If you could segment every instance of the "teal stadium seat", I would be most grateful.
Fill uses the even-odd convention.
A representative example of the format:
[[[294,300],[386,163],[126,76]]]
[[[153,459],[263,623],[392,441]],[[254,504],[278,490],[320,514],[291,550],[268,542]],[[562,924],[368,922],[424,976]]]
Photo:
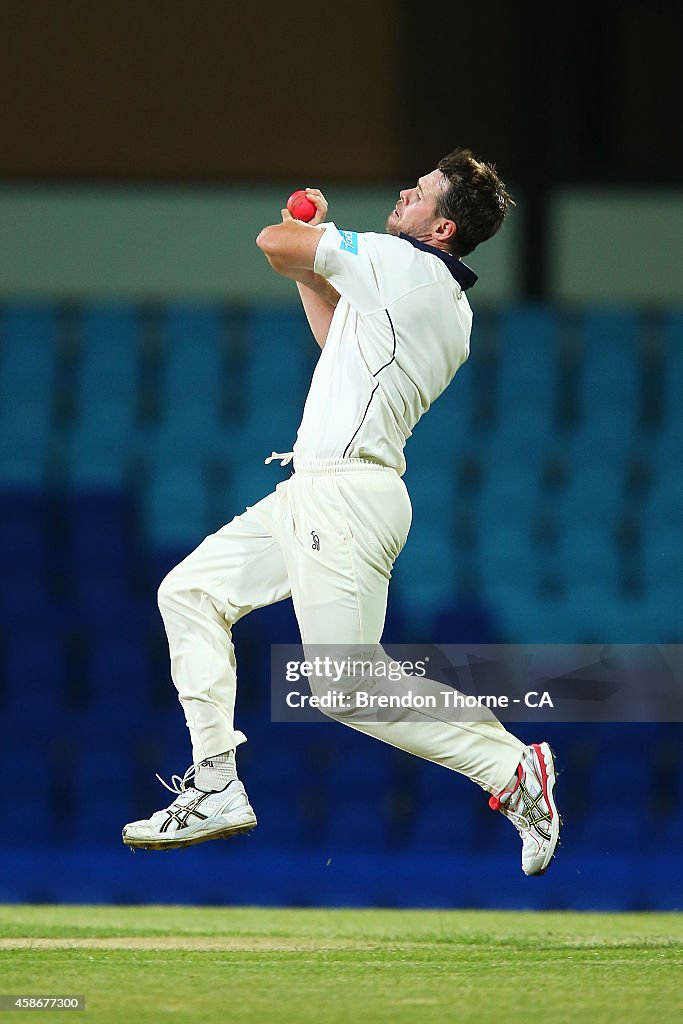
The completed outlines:
[[[606,524],[582,522],[575,525],[567,525],[561,536],[560,549],[560,572],[567,587],[584,584],[606,585],[613,589],[618,586],[619,568],[619,560],[613,532]]]
[[[290,451],[294,443],[311,377],[313,367],[318,351],[302,312],[295,308],[276,310],[251,310],[246,326],[245,363],[243,380],[245,420],[242,426],[226,433],[226,445],[238,447],[244,454],[263,460],[273,450]]]
[[[640,360],[640,326],[637,316],[628,310],[612,309],[597,309],[586,312],[581,321],[581,361],[579,387],[579,423],[571,444],[573,459],[581,464],[604,465],[624,462],[639,452],[641,440],[639,432],[640,424],[641,369]]]
[[[680,519],[677,523],[669,522],[647,532],[644,537],[643,548],[643,568],[646,586],[654,591],[662,587],[673,587],[678,586],[683,594],[683,546],[681,542]],[[680,613],[680,603],[675,615]]]
[[[487,473],[479,500],[476,515],[482,534],[490,530],[494,530],[508,521],[531,528],[534,516],[543,504],[543,498],[538,470],[533,461],[512,466],[497,460],[491,462]]]
[[[584,415],[588,415],[592,407],[606,404],[611,406],[620,405],[636,413],[638,407],[640,383],[640,323],[637,315],[628,309],[605,308],[586,311],[581,320],[581,393]]]
[[[419,639],[428,634],[430,626],[440,606],[452,600],[456,592],[457,564],[451,525],[446,518],[448,510],[444,510],[443,518],[439,519],[433,515],[414,520],[406,546],[394,565],[392,589],[410,610],[407,626],[409,640]]]
[[[202,406],[214,423],[218,421],[219,399],[222,382],[222,357],[223,331],[221,310],[216,307],[180,304],[167,307],[163,323],[165,342],[165,356],[161,379],[162,418],[172,417],[181,406]]]
[[[57,371],[58,328],[56,310],[47,304],[7,304],[0,313],[0,477],[4,486],[40,489],[45,481],[47,456],[52,434],[54,396]]]
[[[414,471],[443,477],[454,474],[457,458],[470,450],[472,445],[472,431],[471,427],[473,376],[471,367],[466,363],[460,369],[447,389],[434,403],[418,422],[407,442],[404,453],[407,465],[406,481],[409,487]]]
[[[556,399],[556,362],[560,331],[556,314],[542,307],[528,305],[501,312],[498,327],[497,350],[497,371],[485,385],[487,389],[493,388],[496,396],[495,428],[489,437],[488,459],[497,464],[508,466],[523,466],[538,465],[554,444],[554,422]]]
[[[501,312],[498,334],[498,361],[497,390],[501,409],[516,413],[529,404],[539,410],[548,426],[552,424],[555,412],[557,372],[557,356],[560,339],[560,326],[558,314],[549,309],[536,306],[522,306]]]
[[[556,507],[563,529],[570,530],[582,525],[602,524],[606,528],[615,529],[625,506],[624,477],[621,467],[611,464],[599,467],[574,463],[573,471],[565,491],[558,497]]]
[[[159,462],[151,467],[149,483],[143,495],[144,525],[146,536],[151,544],[160,549],[186,548],[189,553],[215,525],[210,520],[209,504],[206,473],[200,460],[191,463]]]
[[[652,483],[652,488],[644,507],[644,521],[647,531],[654,531],[664,528],[679,528],[683,518],[683,476],[680,466],[680,449],[676,461],[666,465],[657,473]]]
[[[218,437],[221,425],[222,393],[231,384],[226,379],[223,339],[224,332],[221,310],[217,308],[180,304],[168,308],[163,320],[164,354],[160,375],[160,420],[149,433],[147,440],[151,458],[155,461],[169,462],[175,459],[185,463],[212,454],[219,445]]]
[[[53,440],[53,427],[51,402],[38,398],[11,398],[4,401],[0,410],[0,477],[3,487],[35,491],[44,489],[47,477],[48,460]]]
[[[291,309],[253,309],[250,313],[247,326],[247,370],[245,380],[248,401],[247,407],[256,411],[269,402],[280,404],[283,397],[290,398],[295,402],[305,397],[309,381],[308,371],[317,354],[317,349],[302,311],[295,307]]]
[[[74,488],[88,490],[118,490],[125,485],[130,471],[137,433],[136,421],[140,387],[140,325],[138,312],[134,307],[123,305],[85,307],[81,320],[81,357],[78,375],[77,418],[67,440],[68,480]]]
[[[56,376],[58,337],[57,312],[51,305],[27,304],[7,304],[0,315],[0,400],[11,400],[41,402],[48,406],[52,403]]]
[[[660,370],[661,392],[659,397],[661,405],[661,422],[650,455],[651,466],[655,467],[658,472],[666,474],[670,469],[678,473],[683,445],[683,308],[671,313],[664,325],[662,337],[662,364]]]
[[[539,554],[532,544],[528,525],[510,520],[501,522],[499,527],[481,531],[479,547],[479,565],[482,584],[487,590],[498,584],[516,586],[531,592],[537,586],[543,567]]]

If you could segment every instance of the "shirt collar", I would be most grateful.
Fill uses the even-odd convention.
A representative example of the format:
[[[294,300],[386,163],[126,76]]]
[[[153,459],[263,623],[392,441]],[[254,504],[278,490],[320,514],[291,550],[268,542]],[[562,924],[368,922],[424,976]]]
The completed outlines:
[[[421,250],[436,256],[444,263],[455,280],[459,283],[463,290],[467,290],[473,286],[479,277],[466,265],[459,259],[451,254],[422,242],[409,235],[401,233],[400,237],[409,242],[415,247]]]

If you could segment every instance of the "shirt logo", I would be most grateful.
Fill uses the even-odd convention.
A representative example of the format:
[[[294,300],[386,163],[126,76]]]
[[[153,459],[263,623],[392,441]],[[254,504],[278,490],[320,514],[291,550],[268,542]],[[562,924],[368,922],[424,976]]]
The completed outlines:
[[[348,230],[341,230],[340,233],[342,241],[340,247],[341,250],[357,255],[358,253],[358,237],[357,232]]]

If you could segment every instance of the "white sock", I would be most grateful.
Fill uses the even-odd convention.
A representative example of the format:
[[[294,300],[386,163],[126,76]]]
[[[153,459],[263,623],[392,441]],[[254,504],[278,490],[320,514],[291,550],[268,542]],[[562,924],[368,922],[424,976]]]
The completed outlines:
[[[219,791],[225,789],[229,783],[238,779],[235,756],[235,751],[231,750],[204,760],[197,767],[194,786],[204,792]]]

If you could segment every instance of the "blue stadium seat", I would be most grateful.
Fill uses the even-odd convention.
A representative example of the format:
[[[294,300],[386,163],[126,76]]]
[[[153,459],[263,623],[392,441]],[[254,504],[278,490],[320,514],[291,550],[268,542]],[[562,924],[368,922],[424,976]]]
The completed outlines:
[[[683,546],[681,542],[680,528],[677,528],[670,522],[658,528],[652,528],[645,533],[643,540],[643,569],[646,586],[657,589],[663,586],[675,588],[677,586],[683,590]]]
[[[277,484],[291,475],[291,467],[281,468],[277,462],[266,466],[260,453],[250,454],[237,450],[228,455],[229,475],[226,485],[217,493],[216,509],[224,525],[275,490]]]
[[[527,590],[533,589],[540,575],[539,554],[531,543],[528,523],[517,523],[514,513],[508,521],[506,509],[506,518],[499,526],[483,530],[480,537],[480,547],[479,562],[482,584],[487,589],[496,584],[511,584]]]
[[[568,440],[567,448],[576,466],[611,469],[613,465],[623,466],[636,454],[640,454],[642,443],[636,418],[636,409],[624,402],[617,404],[610,394],[599,399],[587,409],[579,428]]]
[[[630,642],[649,643],[683,643],[683,623],[680,612],[681,604],[681,586],[680,578],[671,582],[657,581],[650,586],[643,597],[628,608],[628,617]]]
[[[679,527],[683,517],[683,477],[677,460],[662,467],[655,477],[649,499],[645,504],[644,517],[648,530],[657,531],[661,529],[674,530]]]
[[[39,564],[8,564],[0,575],[0,621],[5,628],[14,629],[45,621],[62,622],[61,615],[63,609],[55,606],[55,599],[50,589],[43,565]]]
[[[607,581],[594,580],[577,580],[568,585],[564,596],[567,618],[572,622],[577,642],[594,643],[609,643],[616,644],[633,642],[630,617],[624,613],[625,602],[619,595],[615,587]]]
[[[552,422],[555,407],[556,385],[556,362],[560,331],[560,325],[557,313],[551,309],[535,306],[522,306],[502,311],[499,328],[498,357],[498,388],[500,408],[511,415],[505,417],[508,426],[513,428],[524,419],[521,415],[530,403],[540,414],[539,421],[544,424],[546,432]]]
[[[479,592],[471,593],[465,592],[456,596],[454,600],[441,606],[435,616],[433,634],[437,643],[459,644],[492,643],[500,641],[500,623],[489,603]],[[400,636],[405,637],[405,631]]]
[[[46,480],[47,462],[52,442],[52,421],[51,396],[46,396],[44,400],[7,398],[0,410],[0,477],[4,487],[23,488],[34,490],[42,490]]]
[[[132,558],[133,538],[131,529],[133,517],[132,503],[124,494],[115,492],[86,493],[82,491],[71,494],[67,500],[69,531],[67,546],[68,554],[77,567],[83,566],[97,570],[111,567],[124,568]]]
[[[9,399],[19,402],[33,402],[46,406],[52,401],[55,380],[58,333],[56,312],[52,306],[26,303],[6,305],[0,313],[0,337],[2,341],[0,352],[0,397],[5,401]]]
[[[247,362],[245,380],[247,412],[251,423],[261,416],[264,407],[276,407],[282,404],[283,396],[299,408],[308,388],[309,380],[308,368],[309,362],[307,354],[313,343],[303,313],[295,307],[291,309],[252,309],[247,325]]]
[[[184,304],[167,307],[165,319],[166,352],[162,375],[162,392],[165,417],[172,418],[183,405],[203,409],[211,422],[218,423],[220,393],[225,384],[222,362],[222,329],[221,311],[215,307]]]
[[[529,530],[533,516],[537,512],[542,501],[537,467],[532,463],[511,466],[508,462],[495,460],[491,464],[482,491],[477,512],[477,520],[481,523],[482,541],[488,531],[492,531],[507,522],[521,529]]]
[[[575,526],[568,517],[561,538],[559,572],[562,578],[569,587],[579,584],[605,584],[613,589],[618,586],[619,560],[613,533],[603,524],[592,524],[585,522],[578,522]]]
[[[67,457],[67,478],[72,487],[88,491],[100,490],[105,491],[122,490],[128,482],[134,457],[137,453],[138,435],[132,410],[124,405],[111,403],[105,400],[90,409],[87,416],[83,415],[66,441],[65,450]]]
[[[452,476],[458,454],[462,450],[469,450],[471,439],[469,424],[472,412],[472,393],[471,374],[464,367],[448,388],[433,404],[425,415],[419,420],[406,444],[404,453],[408,469],[407,481],[412,494],[411,481],[416,473],[444,478]]]
[[[398,596],[403,595],[410,602],[411,614],[411,637],[405,640],[416,640],[426,624],[431,622],[437,610],[443,603],[452,599],[456,589],[456,560],[450,525],[442,520],[430,522],[430,518],[423,517],[421,522],[414,521],[406,546],[395,563],[392,586]]]
[[[360,796],[356,793],[346,793],[343,802],[333,804],[324,835],[324,844],[331,856],[340,851],[357,851],[381,849],[385,845],[386,827],[381,806],[366,798],[365,792]]]
[[[498,467],[518,468],[522,470],[537,469],[544,459],[556,448],[557,440],[552,422],[542,404],[536,404],[535,395],[522,405],[507,405],[502,408],[497,428],[490,437],[487,449],[487,456],[491,465]]]
[[[119,840],[122,826],[131,819],[133,805],[134,765],[128,754],[124,735],[117,741],[108,741],[100,734],[91,732],[79,745],[76,764],[77,768],[72,779],[75,813],[71,838],[75,842],[86,843],[90,846],[109,846]]]
[[[444,465],[439,469],[415,463],[415,467],[406,472],[405,482],[409,492],[415,515],[419,518],[425,518],[436,509],[441,509],[448,518],[449,511],[453,506],[455,495],[455,484],[452,465]]]
[[[413,849],[426,852],[435,852],[455,853],[465,849],[471,849],[472,840],[474,833],[474,816],[472,804],[459,792],[453,793],[450,800],[440,800],[430,804],[420,803],[419,812],[415,821],[411,844]]]
[[[138,397],[139,373],[140,324],[137,312],[133,307],[122,305],[100,305],[88,307],[83,311],[81,328],[83,345],[78,383],[82,416],[89,420],[101,402],[133,411]]]
[[[350,732],[347,739],[347,729],[339,733],[338,750],[324,777],[325,786],[335,807],[338,801],[345,802],[350,799],[362,799],[374,807],[377,814],[381,815],[381,806],[390,793],[393,773],[393,761],[391,748],[373,738]]]
[[[93,700],[97,705],[100,714],[104,705],[116,709],[130,707],[143,708],[149,704],[150,666],[148,649],[143,637],[136,635],[136,631],[130,629],[124,634],[110,630],[95,632],[86,665]]]
[[[415,796],[417,809],[413,846],[425,846],[437,851],[442,849],[456,852],[467,836],[472,837],[476,831],[475,824],[486,804],[486,797],[477,789],[468,784],[455,774],[429,762],[419,760],[416,764],[418,774]]]
[[[683,307],[672,312],[666,319],[663,335],[663,354],[662,381],[664,393],[663,398],[663,434],[675,436],[679,441],[683,433],[683,403],[680,398],[683,391]]]
[[[73,486],[89,489],[122,487],[128,474],[136,440],[136,419],[139,387],[139,324],[136,312],[132,307],[103,305],[85,308],[82,318],[82,333],[83,343],[78,386],[77,419],[69,433],[66,443],[68,479]]]
[[[3,661],[5,684],[5,709],[9,714],[16,710],[30,712],[31,708],[39,709],[42,714],[59,711],[64,703],[67,674],[65,639],[57,624],[44,621],[38,625],[34,622],[32,628],[26,625],[22,628],[16,628],[6,637]]]
[[[210,529],[207,482],[203,465],[198,462],[188,463],[161,462],[152,466],[151,479],[143,498],[144,506],[144,524],[148,538],[158,547],[172,547],[187,542],[195,545]]]
[[[0,521],[2,525],[0,532],[0,562],[4,572],[16,572],[43,570],[46,565],[49,550],[48,527],[48,504],[42,496],[21,491],[0,490]]]
[[[567,489],[557,500],[556,508],[565,529],[573,529],[580,525],[592,526],[599,525],[606,529],[614,528],[625,507],[624,484],[624,476],[621,467],[613,465],[597,466],[585,466],[577,463],[574,467]]]
[[[634,422],[637,422],[640,372],[639,360],[640,324],[636,314],[626,309],[614,308],[588,310],[582,318],[581,329],[582,355],[581,380],[581,395],[584,415],[588,414],[592,406],[600,406],[607,401],[614,406],[619,405],[631,411]]]
[[[517,584],[503,584],[497,581],[491,581],[486,589],[486,594],[500,622],[500,628],[505,642],[530,644],[569,643],[577,642],[581,636],[581,626],[584,619],[584,611],[580,602],[575,602],[562,595],[541,596]]]

